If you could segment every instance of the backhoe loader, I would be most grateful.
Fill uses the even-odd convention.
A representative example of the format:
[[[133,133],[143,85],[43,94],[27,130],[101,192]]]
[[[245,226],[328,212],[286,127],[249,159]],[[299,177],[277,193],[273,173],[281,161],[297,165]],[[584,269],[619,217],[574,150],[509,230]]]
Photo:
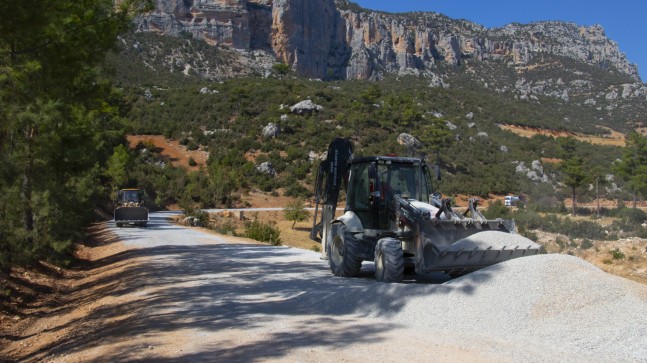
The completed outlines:
[[[146,227],[148,223],[149,219],[148,209],[144,205],[143,191],[139,189],[122,189],[117,192],[117,196],[115,201],[114,218],[117,227],[121,227],[125,224],[132,224],[138,226]]]
[[[332,273],[338,276],[355,276],[360,272],[362,261],[374,261],[376,280],[386,282],[398,282],[402,280],[405,268],[416,273],[442,272],[452,277],[456,277],[510,259],[542,253],[541,246],[517,234],[514,220],[488,219],[478,210],[479,199],[471,198],[464,213],[459,213],[453,209],[451,198],[445,198],[433,188],[431,171],[423,159],[391,156],[374,156],[353,158],[353,144],[346,139],[335,139],[329,146],[327,159],[322,162],[317,174],[315,197],[316,205],[310,238],[322,243],[322,258],[327,259]],[[343,215],[336,217],[336,209],[343,182],[346,192],[346,203]],[[440,176],[439,168],[434,168],[434,175]]]

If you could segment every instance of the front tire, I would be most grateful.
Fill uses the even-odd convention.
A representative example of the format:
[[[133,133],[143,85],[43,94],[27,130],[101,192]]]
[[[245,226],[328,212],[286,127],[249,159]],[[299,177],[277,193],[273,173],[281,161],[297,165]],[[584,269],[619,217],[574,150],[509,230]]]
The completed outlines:
[[[349,277],[358,275],[361,269],[362,260],[358,257],[359,241],[347,229],[343,224],[338,225],[333,225],[332,241],[327,246],[327,250],[329,265],[332,273],[337,276],[345,277]]]
[[[386,282],[390,283],[395,282],[399,282],[403,279],[404,269],[404,257],[401,243],[398,239],[392,238],[382,238],[377,243],[375,249],[375,257],[374,261],[375,265],[375,272],[376,280],[380,282]]]

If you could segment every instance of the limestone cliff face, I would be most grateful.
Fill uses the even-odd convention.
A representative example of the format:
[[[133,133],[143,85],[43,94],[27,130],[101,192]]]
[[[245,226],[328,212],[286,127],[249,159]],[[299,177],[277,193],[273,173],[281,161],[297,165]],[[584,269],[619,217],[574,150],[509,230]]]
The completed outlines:
[[[250,13],[247,0],[157,0],[155,10],[151,13],[137,19],[137,30],[142,31],[151,31],[171,35],[178,35],[182,33],[190,33],[194,36],[205,40],[212,45],[223,44],[240,49],[245,49],[251,47]]]
[[[339,17],[333,0],[304,1],[290,0],[275,0],[273,4],[272,17],[272,29],[271,33],[272,47],[278,59],[287,64],[291,64],[296,71],[301,75],[321,78],[325,76],[328,66],[328,57],[330,52],[340,44],[336,38],[338,21]]]
[[[605,69],[613,69],[640,82],[637,67],[629,62],[616,43],[608,39],[600,26],[585,27],[563,22],[542,22],[525,25],[512,24],[502,28],[488,29],[471,22],[451,19],[436,13],[391,14],[354,9],[343,1],[327,0],[308,1],[300,0],[157,0],[156,10],[137,20],[137,29],[172,35],[189,33],[214,45],[223,45],[236,49],[267,51],[275,56],[277,60],[291,65],[298,74],[310,77],[348,79],[376,79],[388,74],[417,74],[435,77],[441,66],[458,66],[467,61],[502,61],[512,66],[522,66],[545,54],[560,56]]]

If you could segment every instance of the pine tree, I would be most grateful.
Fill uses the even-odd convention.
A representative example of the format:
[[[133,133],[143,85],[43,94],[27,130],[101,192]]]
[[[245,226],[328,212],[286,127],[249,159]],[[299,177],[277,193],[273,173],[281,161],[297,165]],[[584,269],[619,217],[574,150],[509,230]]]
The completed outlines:
[[[100,65],[107,51],[114,47],[118,35],[129,26],[132,15],[137,11],[150,8],[150,1],[126,0],[115,6],[112,0],[24,0],[26,1],[0,1],[0,13],[7,14],[0,23],[0,161],[3,165],[0,177],[0,267],[5,271],[13,265],[29,263],[45,257],[63,262],[70,251],[71,242],[78,237],[82,228],[91,218],[93,201],[101,192],[99,166],[113,145],[116,108],[107,101],[112,91],[111,86],[102,79]]]
[[[562,174],[562,182],[570,188],[572,199],[572,214],[574,217],[577,213],[576,196],[577,198],[577,189],[589,182],[590,174],[587,172],[589,169],[582,158],[577,153],[577,144],[575,139],[571,137],[559,139],[559,143],[562,160],[559,166],[559,169]]]

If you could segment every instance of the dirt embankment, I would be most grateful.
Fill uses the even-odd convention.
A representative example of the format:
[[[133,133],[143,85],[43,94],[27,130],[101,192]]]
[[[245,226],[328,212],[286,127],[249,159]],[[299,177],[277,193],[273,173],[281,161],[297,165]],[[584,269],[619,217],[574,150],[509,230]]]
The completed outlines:
[[[206,166],[207,161],[209,156],[208,152],[201,150],[188,150],[185,146],[180,144],[178,140],[169,140],[161,135],[128,135],[127,137],[130,147],[134,149],[140,142],[146,145],[154,145],[154,152],[158,153],[174,166],[181,167],[194,171]],[[190,158],[194,161],[196,165],[191,165]]]
[[[560,131],[548,129],[543,129],[535,127],[511,125],[507,125],[501,124],[500,128],[510,131],[520,136],[530,138],[536,135],[540,135],[556,137],[572,137],[580,141],[588,142],[595,145],[618,146],[622,147],[626,146],[625,139],[623,134],[606,127],[597,126],[610,132],[608,136],[600,136],[590,135],[565,131]]]
[[[35,361],[38,354],[60,344],[65,337],[83,334],[84,322],[89,314],[106,303],[106,299],[120,299],[108,295],[122,284],[119,277],[127,268],[138,264],[138,259],[125,259],[125,253],[128,249],[120,242],[118,237],[108,231],[104,223],[100,223],[90,228],[88,242],[78,246],[77,254],[79,258],[76,265],[68,269],[44,266],[34,269],[15,269],[9,278],[0,281],[11,293],[3,303],[0,310],[0,361],[9,361],[22,359]]]

